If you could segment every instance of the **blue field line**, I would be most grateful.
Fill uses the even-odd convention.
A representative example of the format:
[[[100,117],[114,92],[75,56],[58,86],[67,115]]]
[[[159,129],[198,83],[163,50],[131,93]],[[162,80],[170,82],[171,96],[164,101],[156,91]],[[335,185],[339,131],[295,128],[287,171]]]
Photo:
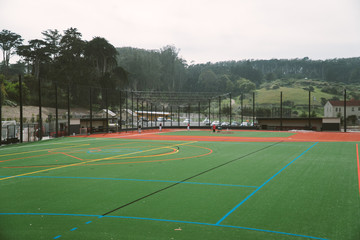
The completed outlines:
[[[116,178],[109,178],[89,177],[76,177],[56,176],[19,176],[16,178],[46,178],[65,179],[81,179],[100,180],[107,180],[126,181],[131,181],[150,182],[173,183],[195,184],[204,185],[226,186],[233,187],[234,187],[257,188],[258,186],[239,185],[233,184],[226,184],[210,183],[190,182],[173,181],[167,180],[156,180],[136,179]],[[0,176],[0,178],[13,177],[11,176]]]
[[[218,225],[223,221],[232,213],[244,203],[257,192],[269,182],[275,177],[279,174],[285,169],[299,158],[309,151],[309,150],[315,146],[318,142],[315,143],[303,152],[293,160],[285,166],[270,178],[255,190],[242,201],[238,204],[221,218],[216,224]]]
[[[48,216],[67,216],[86,217],[109,218],[129,219],[140,220],[157,221],[162,222],[181,223],[188,224],[203,225],[217,227],[231,228],[263,232],[277,234],[292,236],[311,239],[322,240],[328,240],[328,239],[299,234],[288,233],[284,232],[268,230],[253,228],[237,226],[227,225],[223,225],[207,223],[187,221],[177,220],[160,219],[152,218],[137,217],[125,216],[106,216],[100,215],[78,214],[71,214],[51,213],[0,213],[0,215],[35,215],[39,216],[43,215]],[[55,239],[62,237],[60,236],[62,235],[57,235],[57,236],[52,239]],[[74,228],[69,231],[72,231],[77,229],[78,228]],[[90,223],[92,221],[87,221],[86,224]]]

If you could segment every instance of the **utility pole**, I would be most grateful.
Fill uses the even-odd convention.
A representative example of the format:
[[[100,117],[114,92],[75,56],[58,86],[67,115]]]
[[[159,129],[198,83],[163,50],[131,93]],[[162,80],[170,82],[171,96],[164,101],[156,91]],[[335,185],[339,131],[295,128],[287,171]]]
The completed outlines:
[[[346,114],[347,116],[346,109],[346,96],[347,98],[346,93],[346,89],[344,89],[344,132],[348,131],[347,130],[347,125],[346,116],[347,118]]]
[[[282,97],[282,92],[280,92],[280,129],[282,132],[283,128],[283,118],[282,120],[283,116],[283,107],[282,102],[283,104]]]
[[[308,120],[309,130],[310,130],[312,129],[311,124],[311,91],[309,90],[308,109]]]
[[[22,93],[22,81],[20,73],[19,75],[19,93],[20,109],[20,143],[24,142],[23,141],[23,110]]]

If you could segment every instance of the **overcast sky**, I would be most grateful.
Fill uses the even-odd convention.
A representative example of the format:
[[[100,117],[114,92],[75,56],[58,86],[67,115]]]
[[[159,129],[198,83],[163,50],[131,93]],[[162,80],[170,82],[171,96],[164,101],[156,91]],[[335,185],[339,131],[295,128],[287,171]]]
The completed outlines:
[[[71,27],[77,28],[83,35],[83,40],[90,40],[96,36],[103,37],[116,47],[131,47],[149,49],[159,49],[167,45],[173,45],[180,50],[179,55],[190,63],[193,61],[197,63],[250,59],[295,58],[327,59],[332,58],[360,57],[360,0],[176,0],[19,0],[0,0],[0,30],[6,29],[21,35],[26,41],[42,37],[41,32],[48,29],[57,29],[62,32]]]

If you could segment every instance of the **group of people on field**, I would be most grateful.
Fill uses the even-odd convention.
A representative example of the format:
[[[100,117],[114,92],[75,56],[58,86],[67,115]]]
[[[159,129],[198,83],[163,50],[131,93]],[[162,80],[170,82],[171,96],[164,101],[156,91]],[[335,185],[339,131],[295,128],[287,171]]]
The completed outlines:
[[[213,123],[212,128],[213,133],[217,132],[216,131],[216,125],[214,124]],[[140,135],[141,131],[141,126],[139,123],[138,128],[138,132]],[[190,123],[188,123],[187,126],[187,131],[190,131]],[[159,127],[159,131],[162,131],[162,125],[160,122]]]
[[[141,134],[141,124],[139,124],[138,127],[138,133]],[[159,131],[162,131],[162,125],[160,122],[159,127]],[[187,130],[190,131],[190,123],[188,123],[187,126]]]

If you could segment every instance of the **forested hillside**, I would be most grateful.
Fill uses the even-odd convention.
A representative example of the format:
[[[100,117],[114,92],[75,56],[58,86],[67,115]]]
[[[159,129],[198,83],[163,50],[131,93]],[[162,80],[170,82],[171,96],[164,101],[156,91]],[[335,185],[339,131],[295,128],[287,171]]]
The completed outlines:
[[[255,88],[259,88],[261,84],[272,82],[276,80],[293,79],[312,79],[327,82],[331,85],[336,84],[360,84],[360,58],[335,59],[323,60],[312,60],[308,58],[298,59],[245,60],[239,61],[229,61],[213,63],[199,64],[189,64],[184,60],[179,57],[179,50],[172,46],[167,46],[159,50],[148,50],[132,48],[118,48],[118,64],[124,68],[128,73],[129,81],[131,88],[141,90],[191,91],[222,92],[232,92],[236,94],[253,91]]]

